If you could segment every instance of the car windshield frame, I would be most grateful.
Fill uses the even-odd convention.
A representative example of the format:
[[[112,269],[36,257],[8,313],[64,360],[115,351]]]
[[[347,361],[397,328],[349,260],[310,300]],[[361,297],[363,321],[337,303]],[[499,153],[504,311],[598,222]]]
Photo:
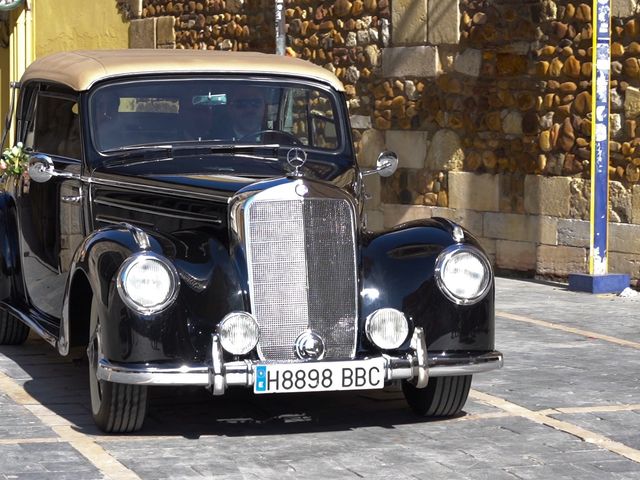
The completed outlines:
[[[257,76],[211,75],[200,74],[196,75],[154,75],[113,79],[97,84],[86,96],[87,125],[89,132],[88,139],[92,150],[102,159],[120,155],[131,148],[176,145],[208,145],[212,146],[254,143],[256,147],[277,144],[284,148],[296,146],[320,154],[342,155],[349,149],[348,114],[342,98],[334,88],[321,82],[287,76]],[[287,135],[273,135],[248,141],[244,138],[233,139],[225,138],[203,138],[180,136],[175,132],[160,132],[156,139],[145,141],[122,142],[114,145],[102,144],[100,137],[105,131],[99,121],[104,114],[104,102],[99,106],[100,95],[104,98],[111,96],[111,109],[118,108],[118,114],[122,114],[123,103],[120,99],[135,91],[144,92],[159,105],[165,100],[167,112],[158,110],[150,114],[175,115],[179,121],[180,103],[174,108],[171,102],[185,102],[190,96],[193,100],[192,107],[197,108],[196,102],[205,103],[203,92],[207,84],[211,105],[205,105],[212,108],[221,105],[220,112],[230,108],[232,89],[240,90],[244,87],[264,92],[265,114],[267,121],[265,130],[280,130],[284,123],[287,107],[284,103],[285,93],[289,94],[289,104],[295,91],[306,92],[319,98],[318,102],[328,107],[333,118],[329,119],[305,105],[306,137],[308,143],[316,133],[309,118],[313,117],[325,125],[330,121],[334,128],[327,148],[320,145],[297,144]],[[223,116],[216,120],[228,124],[231,120]],[[145,114],[150,112],[135,109],[123,114],[132,112]],[[157,96],[164,90],[166,97]],[[191,88],[193,92],[185,93],[186,88]],[[226,93],[230,98],[226,98],[222,93]]]

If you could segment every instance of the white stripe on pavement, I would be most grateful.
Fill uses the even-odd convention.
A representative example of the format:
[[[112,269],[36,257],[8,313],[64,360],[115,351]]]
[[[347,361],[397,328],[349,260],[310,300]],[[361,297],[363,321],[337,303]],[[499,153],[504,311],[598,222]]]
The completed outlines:
[[[60,437],[56,439],[49,439],[50,442],[67,442],[81,454],[109,479],[116,480],[140,480],[140,477],[113,457],[89,436],[73,429],[65,419],[41,404],[35,399],[18,383],[4,373],[0,371],[0,391],[7,395],[16,403],[29,409],[38,419],[51,428]],[[29,443],[29,440],[22,440],[18,443]],[[37,404],[38,408],[28,408]],[[46,439],[39,439],[41,443]]]
[[[640,343],[622,339],[586,330],[568,326],[550,322],[535,319],[525,316],[496,311],[495,314],[498,317],[536,325],[579,335],[590,338],[593,338],[624,346],[640,349]]]
[[[470,398],[510,413],[527,419],[539,424],[542,424],[577,437],[588,443],[594,444],[613,453],[615,453],[636,462],[640,463],[640,450],[635,449],[624,444],[613,440],[607,437],[562,420],[555,419],[540,412],[536,412],[498,397],[474,390],[470,390]]]

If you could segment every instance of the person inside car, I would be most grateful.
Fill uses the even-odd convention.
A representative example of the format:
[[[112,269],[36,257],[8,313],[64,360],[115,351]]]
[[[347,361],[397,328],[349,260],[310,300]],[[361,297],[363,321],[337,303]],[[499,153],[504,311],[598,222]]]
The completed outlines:
[[[278,130],[273,126],[273,122],[269,122],[267,111],[266,90],[260,87],[243,85],[232,88],[227,94],[227,116],[230,121],[224,124],[222,131],[226,131],[223,138],[241,142],[268,144],[301,145],[299,139],[291,133]]]
[[[265,129],[266,104],[262,89],[251,86],[239,86],[232,89],[227,95],[227,110],[230,121],[228,124],[229,129],[225,134],[225,139],[255,141],[259,138],[251,135]]]

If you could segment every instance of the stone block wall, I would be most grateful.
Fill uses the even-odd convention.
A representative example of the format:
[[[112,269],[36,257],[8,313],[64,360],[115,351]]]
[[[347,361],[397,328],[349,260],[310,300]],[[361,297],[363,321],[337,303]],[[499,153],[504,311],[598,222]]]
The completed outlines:
[[[401,165],[394,177],[367,179],[369,225],[376,230],[414,216],[452,215],[479,235],[499,268],[563,277],[575,267],[584,272],[589,245],[569,239],[567,225],[579,225],[583,232],[589,215],[589,176],[590,172],[592,1],[576,0],[286,0],[287,53],[314,62],[334,72],[345,85],[359,163],[369,167],[383,148],[397,151]],[[640,224],[640,9],[637,0],[612,0],[611,160],[610,169],[611,271],[624,272],[636,264],[640,252],[615,240],[624,224]],[[118,0],[131,19],[131,46],[274,52],[273,3],[265,0]]]
[[[437,216],[449,218],[458,222],[476,236],[489,255],[498,271],[518,271],[527,275],[535,275],[555,279],[564,279],[571,273],[581,273],[588,271],[588,262],[590,231],[589,221],[570,216],[575,209],[570,192],[584,187],[585,180],[566,177],[550,177],[539,175],[526,175],[524,181],[524,211],[517,213],[505,213],[500,210],[500,199],[505,181],[505,174],[479,174],[468,172],[449,172],[450,207],[431,207],[420,205],[381,205],[383,227],[390,227],[400,222]],[[609,256],[610,272],[630,274],[635,280],[640,279],[640,225],[635,224],[612,222],[609,226]],[[631,211],[636,211],[640,206],[640,188],[633,188]],[[610,191],[610,200],[613,204],[615,192]]]
[[[124,17],[130,21],[130,48],[167,48],[273,52],[275,48],[273,33],[274,15],[272,1],[262,0],[116,0]],[[154,19],[159,19],[154,27]]]

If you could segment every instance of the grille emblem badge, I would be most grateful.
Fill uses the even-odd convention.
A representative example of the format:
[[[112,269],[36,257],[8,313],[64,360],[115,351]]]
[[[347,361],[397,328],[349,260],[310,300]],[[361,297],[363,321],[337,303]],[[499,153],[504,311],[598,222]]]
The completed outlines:
[[[324,342],[321,336],[312,330],[307,330],[298,336],[295,342],[295,352],[298,358],[305,360],[319,360],[323,358],[325,353],[325,347]]]
[[[295,147],[290,149],[287,153],[287,161],[290,166],[294,169],[293,176],[301,176],[300,169],[307,161],[307,155],[306,151],[300,148]]]

